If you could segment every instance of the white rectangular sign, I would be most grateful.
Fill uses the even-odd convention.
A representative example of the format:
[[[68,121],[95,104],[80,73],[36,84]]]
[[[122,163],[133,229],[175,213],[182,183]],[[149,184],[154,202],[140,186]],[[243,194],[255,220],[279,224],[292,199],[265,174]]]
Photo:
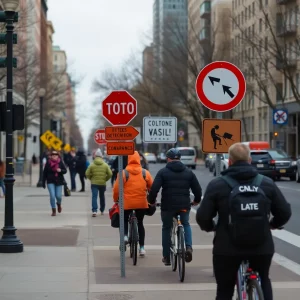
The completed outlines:
[[[177,143],[177,117],[143,117],[143,139],[144,143]]]

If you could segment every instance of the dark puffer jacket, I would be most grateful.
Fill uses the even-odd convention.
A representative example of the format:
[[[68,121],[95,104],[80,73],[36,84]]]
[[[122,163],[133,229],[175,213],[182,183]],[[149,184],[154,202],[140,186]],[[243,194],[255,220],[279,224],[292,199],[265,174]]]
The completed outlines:
[[[162,187],[161,210],[172,211],[178,211],[182,209],[190,209],[190,190],[192,190],[194,197],[194,202],[199,203],[201,199],[202,194],[202,190],[200,185],[194,173],[183,164],[179,161],[168,162],[165,167],[158,172],[155,178],[149,194],[149,203],[155,203],[158,192]]]
[[[79,150],[76,155],[76,171],[79,175],[84,176],[87,168],[87,160],[86,156],[83,151]]]
[[[50,166],[50,164],[49,159],[45,165],[43,172],[43,186],[44,188],[47,181],[47,184],[63,185],[64,183],[64,178],[63,174],[67,174],[67,170],[63,162],[61,160],[59,163],[59,167],[61,170],[62,171],[58,173],[58,176],[55,176],[55,173]]]
[[[203,199],[197,211],[196,220],[203,231],[213,231],[213,218],[218,214],[219,219],[216,228],[216,234],[214,241],[213,254],[220,255],[259,255],[274,254],[274,243],[270,229],[268,236],[263,244],[258,247],[249,249],[243,249],[237,248],[231,243],[228,228],[229,217],[228,204],[229,195],[231,192],[231,188],[220,176],[210,182],[207,188]],[[288,203],[279,189],[272,179],[264,177],[260,186],[271,203],[270,210],[273,216],[272,220],[270,222],[271,227],[278,228],[287,223],[291,216],[291,208],[289,203]],[[230,176],[240,183],[251,183],[258,173],[256,169],[246,162],[237,162],[221,173],[221,174]]]

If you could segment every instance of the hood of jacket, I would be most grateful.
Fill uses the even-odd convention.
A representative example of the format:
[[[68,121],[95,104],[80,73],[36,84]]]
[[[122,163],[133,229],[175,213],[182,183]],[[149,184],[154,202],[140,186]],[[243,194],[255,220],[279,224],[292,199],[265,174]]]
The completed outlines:
[[[142,169],[140,160],[140,156],[138,152],[136,150],[133,155],[128,155],[128,163],[126,169],[130,173],[134,174],[134,175],[138,174],[142,172]]]
[[[245,162],[239,161],[228,167],[229,168],[221,172],[222,175],[226,175],[230,176],[238,181],[245,181],[250,180],[256,176],[258,174],[257,169],[252,166],[249,163]]]
[[[102,165],[104,162],[102,158],[98,157],[96,157],[93,162],[94,162],[95,165]]]
[[[166,168],[167,168],[174,172],[180,172],[184,171],[186,167],[182,162],[178,160],[177,162],[176,160],[174,161],[168,162],[166,166]]]
[[[84,151],[80,150],[78,150],[76,154],[78,156],[84,156]]]

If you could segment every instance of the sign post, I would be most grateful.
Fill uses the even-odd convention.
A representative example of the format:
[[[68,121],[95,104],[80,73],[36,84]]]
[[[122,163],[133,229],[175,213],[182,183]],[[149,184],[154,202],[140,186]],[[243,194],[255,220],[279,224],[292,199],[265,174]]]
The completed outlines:
[[[216,61],[205,66],[200,72],[196,81],[196,92],[200,102],[209,109],[217,112],[217,119],[222,120],[222,113],[233,109],[242,101],[246,91],[246,82],[243,73],[234,65],[225,61]],[[219,152],[217,146],[222,146],[222,142],[226,144],[226,147],[220,147],[224,150],[228,150],[229,146],[226,142],[226,139],[234,141],[234,143],[241,141],[241,136],[236,136],[234,140],[230,138],[234,136],[228,132],[223,132],[222,136],[217,132],[222,130],[221,126],[217,124],[208,130],[204,130],[202,127],[202,148],[203,152],[208,152],[207,149],[210,147],[205,144],[211,141],[213,145],[212,149],[211,153],[217,153],[215,166],[216,170],[216,176],[220,176],[221,170],[221,153],[225,153],[227,151]],[[211,120],[209,119],[203,119],[203,125],[205,120]],[[207,139],[207,135],[211,136]]]
[[[134,153],[134,142],[132,141],[139,133],[136,129],[131,126],[125,126],[131,121],[132,121],[137,114],[137,101],[126,91],[112,91],[102,103],[102,111],[103,117],[113,125],[113,127],[105,127],[105,139],[107,142],[107,155],[118,155],[118,165],[119,187],[119,197],[120,219],[120,261],[121,277],[126,277],[125,268],[125,255],[124,232],[124,211],[123,178],[123,155],[129,155]]]

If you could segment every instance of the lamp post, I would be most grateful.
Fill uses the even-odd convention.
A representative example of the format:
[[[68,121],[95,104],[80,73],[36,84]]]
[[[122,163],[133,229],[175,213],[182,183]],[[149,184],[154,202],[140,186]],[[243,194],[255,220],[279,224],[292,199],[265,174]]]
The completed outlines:
[[[6,106],[6,172],[4,181],[6,189],[5,198],[5,217],[2,237],[0,240],[0,253],[16,253],[23,252],[23,244],[16,235],[16,228],[14,227],[13,202],[13,189],[15,178],[14,179],[13,156],[13,116],[12,112],[13,108],[13,35],[14,25],[13,23],[15,12],[19,5],[19,0],[1,0],[5,11],[6,21],[7,49],[7,83]]]
[[[39,180],[37,184],[37,187],[42,187],[43,185],[43,181],[42,183],[43,177],[43,145],[41,139],[39,139],[39,149],[40,147],[39,154]],[[43,132],[43,103],[46,92],[44,88],[42,88],[39,90],[40,108],[40,137],[42,136]]]

